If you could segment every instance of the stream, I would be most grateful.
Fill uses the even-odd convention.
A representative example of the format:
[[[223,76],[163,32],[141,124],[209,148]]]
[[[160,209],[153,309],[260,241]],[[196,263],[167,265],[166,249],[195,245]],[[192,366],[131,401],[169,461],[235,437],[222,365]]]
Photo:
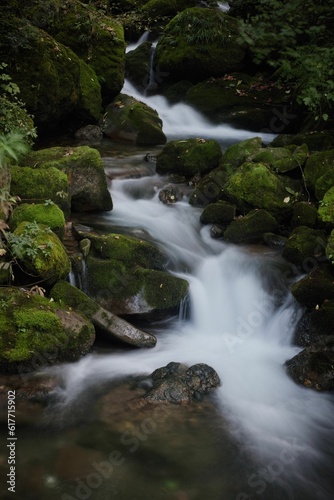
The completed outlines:
[[[114,207],[110,213],[78,216],[76,221],[101,230],[140,234],[157,244],[169,256],[170,272],[187,280],[190,285],[189,301],[177,316],[139,326],[157,335],[158,342],[153,349],[139,350],[110,345],[100,339],[92,353],[77,362],[46,368],[40,376],[56,376],[59,382],[46,407],[24,408],[17,414],[17,490],[14,495],[1,486],[2,498],[29,500],[112,500],[240,500],[253,499],[276,500],[331,500],[334,494],[333,396],[297,386],[287,375],[284,363],[300,350],[292,345],[293,332],[302,312],[289,293],[289,284],[298,277],[277,251],[261,246],[237,246],[212,239],[209,227],[199,224],[200,210],[190,206],[186,199],[172,205],[164,205],[159,200],[159,191],[169,180],[154,173],[154,165],[143,160],[147,150],[104,141],[100,148],[109,178]],[[207,363],[219,373],[222,384],[207,400],[189,405],[137,405],[136,398],[144,393],[145,386],[135,381],[139,375],[146,376],[172,361],[188,364]],[[189,107],[179,104],[170,108],[163,97],[142,97],[160,112],[168,139],[179,137],[209,137],[218,139],[223,147],[255,135],[224,125],[212,126]],[[136,96],[136,90],[127,82],[124,91]],[[0,470],[5,467],[5,457],[0,456]],[[268,143],[272,136],[262,133],[263,140]],[[151,148],[150,153],[156,154],[160,148]]]

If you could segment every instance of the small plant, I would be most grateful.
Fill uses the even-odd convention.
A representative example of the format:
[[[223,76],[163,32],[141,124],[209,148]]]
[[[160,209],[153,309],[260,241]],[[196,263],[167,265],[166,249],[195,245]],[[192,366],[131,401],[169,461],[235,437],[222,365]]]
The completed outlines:
[[[14,257],[20,260],[24,260],[25,257],[29,257],[33,259],[37,258],[40,254],[44,257],[48,257],[50,254],[50,249],[52,248],[52,244],[49,242],[45,244],[37,244],[37,238],[40,234],[41,229],[38,224],[34,220],[34,222],[26,224],[22,234],[18,235],[11,233],[7,233],[7,240],[10,246],[11,251]],[[48,226],[42,230],[46,234],[50,234],[51,230]]]

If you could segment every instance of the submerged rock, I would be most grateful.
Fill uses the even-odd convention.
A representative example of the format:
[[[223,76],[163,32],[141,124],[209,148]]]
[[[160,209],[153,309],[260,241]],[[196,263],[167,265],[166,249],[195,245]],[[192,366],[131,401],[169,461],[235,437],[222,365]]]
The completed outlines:
[[[314,344],[306,348],[290,360],[286,362],[288,372],[296,383],[319,391],[330,391],[334,389],[334,336],[330,336],[325,339]]]
[[[216,371],[211,367],[203,363],[196,364],[189,367],[180,363],[171,362],[164,367],[156,370],[151,374],[150,379],[152,380],[153,386],[144,397],[145,400],[153,402],[160,401],[167,401],[175,404],[188,403],[201,399],[211,391],[221,385],[220,379]]]

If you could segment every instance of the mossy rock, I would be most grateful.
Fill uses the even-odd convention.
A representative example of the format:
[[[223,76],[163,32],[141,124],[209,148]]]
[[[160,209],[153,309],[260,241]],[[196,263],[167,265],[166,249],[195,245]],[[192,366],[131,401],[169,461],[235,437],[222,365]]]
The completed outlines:
[[[0,290],[0,371],[12,373],[18,372],[23,373],[36,370],[42,366],[63,362],[71,362],[77,360],[83,355],[90,351],[95,338],[94,326],[84,317],[61,306],[57,303],[38,295],[32,295],[21,290],[8,287]]]
[[[299,146],[303,144],[307,144],[308,148],[311,152],[314,152],[332,149],[334,148],[334,135],[332,130],[325,130],[321,131],[314,131],[306,133],[294,134],[281,134],[276,137],[271,144],[272,146],[277,147],[282,147],[286,146],[293,145]]]
[[[293,214],[291,222],[291,226],[294,228],[300,226],[306,226],[312,228],[316,226],[318,218],[318,212],[315,206],[308,202],[298,202],[293,205]]]
[[[325,231],[312,229],[305,226],[300,226],[293,230],[285,245],[283,252],[283,257],[289,261],[301,267],[307,272],[317,264],[317,260],[323,258],[325,252],[324,252],[327,242],[327,237]]]
[[[245,217],[238,218],[232,221],[224,232],[223,236],[225,240],[234,243],[245,243],[258,241],[262,239],[264,234],[270,232],[274,232],[277,227],[277,222],[269,213],[264,210],[254,210],[243,216]]]
[[[288,178],[283,178],[273,173],[267,165],[260,163],[256,163],[246,162],[237,169],[230,177],[224,188],[224,193],[227,199],[235,203],[239,208],[244,210],[248,207],[259,208],[265,209],[279,219],[283,219],[289,215],[292,207],[290,198],[288,194],[287,188],[292,191],[296,191],[296,187],[292,180]]]
[[[328,259],[332,264],[333,266],[334,262],[334,230],[332,230],[329,236],[325,251],[326,255]]]
[[[166,316],[177,311],[182,301],[186,298],[188,290],[188,283],[184,280],[173,276],[165,272],[149,269],[137,266],[130,266],[120,261],[109,259],[101,259],[89,256],[87,260],[88,294],[104,308],[118,315],[139,315],[146,318],[161,317]]]
[[[185,99],[186,103],[202,113],[211,121],[218,123],[228,123],[238,128],[242,128],[259,132],[270,128],[273,118],[272,105],[278,110],[287,108],[287,96],[283,90],[269,82],[266,83],[263,78],[253,77],[243,73],[229,73],[219,78],[212,78],[199,82],[188,90]]]
[[[58,237],[47,226],[33,222],[21,222],[15,230],[10,240],[10,245],[14,254],[20,262],[23,268],[33,275],[42,279],[44,283],[50,285],[61,279],[65,279],[68,275],[71,269],[71,264],[64,247]]]
[[[19,129],[24,135],[25,139],[28,144],[32,145],[35,137],[35,130],[33,118],[23,107],[0,96],[0,134],[5,135],[10,133]]]
[[[54,232],[55,232],[60,239],[63,237],[65,228],[65,219],[63,211],[55,204],[46,203],[44,204],[21,204],[15,208],[11,215],[10,222],[10,227],[11,231],[15,230],[20,223],[25,221],[28,222],[36,222],[48,226]]]
[[[325,194],[323,198],[319,204],[318,212],[319,218],[322,222],[326,223],[328,226],[333,227],[334,225],[334,186],[332,186]]]
[[[334,270],[332,264],[328,263],[322,263],[314,267],[314,269],[307,275],[290,286],[291,293],[300,304],[312,309],[321,306],[328,300],[334,300]]]
[[[195,139],[188,139],[184,140],[170,141],[157,156],[156,171],[161,174],[172,173],[183,175],[188,178],[198,174],[204,174],[209,172],[218,166],[222,153],[220,145],[216,141],[197,138]]]
[[[178,82],[168,86],[164,91],[163,94],[172,105],[181,101],[185,101],[185,98],[188,91],[193,85],[190,81],[186,80],[182,80]]]
[[[236,214],[236,206],[223,201],[218,202],[209,204],[203,211],[200,217],[200,222],[203,224],[227,224],[231,222],[234,218]]]
[[[306,163],[304,171],[304,175],[307,182],[310,188],[314,190],[316,185],[317,180],[327,173],[332,171],[334,167],[334,149],[331,150],[315,153],[310,156]]]
[[[111,259],[119,261],[129,266],[135,267],[137,265],[147,268],[161,270],[166,269],[168,263],[168,259],[156,246],[149,242],[133,237],[125,235],[112,233],[107,235],[99,235],[95,233],[86,232],[84,237],[91,241],[91,247],[96,255],[103,259]]]
[[[71,206],[72,210],[80,212],[87,211],[106,211],[112,209],[112,201],[108,188],[102,159],[99,152],[95,149],[87,146],[81,146],[76,148],[56,147],[44,149],[32,152],[27,155],[21,160],[22,164],[41,169],[57,169],[64,172],[68,177],[70,186],[71,202]]]
[[[224,191],[224,187],[228,180],[229,176],[224,165],[223,167],[219,167],[213,170],[200,181],[191,194],[189,200],[189,204],[196,207],[205,207],[212,203],[218,202],[223,195]]]
[[[254,137],[229,146],[224,153],[220,161],[220,165],[225,167],[229,174],[236,170],[236,168],[240,166],[247,161],[249,161],[255,156],[262,151],[262,147],[263,145],[261,137]]]
[[[296,170],[301,170],[304,166],[308,157],[308,148],[306,144],[292,148],[292,150],[287,147],[269,147],[265,148],[252,157],[252,161],[257,162],[266,163],[275,171],[282,174]]]
[[[55,203],[67,214],[70,212],[70,195],[68,181],[66,174],[53,167],[47,168],[36,168],[13,166],[11,169],[11,195],[20,197],[22,201],[33,203],[40,203],[50,199]]]
[[[125,48],[124,33],[122,25],[112,18],[103,14],[94,8],[94,6],[72,1],[60,7],[57,12],[49,21],[46,29],[55,39],[71,49],[78,56],[94,70],[101,85],[102,96],[105,103],[110,102],[120,91],[124,82]]]
[[[186,79],[197,82],[206,78],[222,76],[226,73],[234,70],[238,70],[242,67],[245,57],[245,50],[238,40],[239,34],[237,20],[217,10],[201,8],[190,8],[175,16],[166,27],[163,36],[158,40],[155,63],[161,71],[169,73],[171,78],[175,81]]]
[[[169,17],[171,18],[175,16],[178,12],[188,8],[195,7],[197,1],[193,0],[150,0],[142,6],[141,11],[145,17],[152,18],[159,16]]]
[[[78,125],[87,123],[98,122],[101,117],[102,109],[102,104],[101,87],[97,76],[93,68],[79,59],[80,69],[80,75],[78,87],[79,87],[79,98],[77,106],[76,105],[75,119]],[[74,121],[74,117],[72,117],[72,124]]]
[[[294,381],[298,384],[320,391],[332,391],[334,388],[334,372],[333,368],[334,364],[334,336],[330,336],[313,344],[306,348],[295,356],[290,360],[286,362],[288,372]]]
[[[322,200],[324,197],[327,191],[334,186],[334,169],[330,169],[332,170],[329,170],[315,181],[315,196],[317,200]]]
[[[124,94],[119,94],[111,104],[106,109],[101,126],[103,132],[108,138],[134,143],[137,145],[152,145],[165,144],[166,137],[162,130],[162,121],[159,117],[156,111],[147,105],[131,97]]]
[[[22,20],[12,17],[2,22],[5,34],[0,43],[0,58],[9,65],[6,70],[13,80],[20,88],[20,97],[26,105],[28,112],[33,114],[37,126],[40,134],[47,130],[55,127],[72,113],[77,112],[81,115],[96,120],[96,109],[98,105],[100,90],[96,77],[87,66],[71,49],[61,44],[46,32]]]
[[[127,52],[126,57],[126,63],[125,70],[126,76],[131,83],[139,90],[144,91],[147,87],[149,83],[150,78],[151,64],[151,50],[152,46],[151,42],[146,41],[138,46],[137,48],[131,51]]]

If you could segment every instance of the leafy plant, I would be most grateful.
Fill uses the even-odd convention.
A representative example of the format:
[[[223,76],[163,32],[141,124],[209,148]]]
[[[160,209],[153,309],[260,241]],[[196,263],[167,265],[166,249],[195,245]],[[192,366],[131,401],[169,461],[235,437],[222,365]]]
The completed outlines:
[[[20,155],[27,153],[30,149],[28,145],[25,141],[25,137],[23,133],[17,131],[13,131],[6,135],[0,135],[0,169],[12,160],[18,161]]]
[[[34,259],[38,257],[40,254],[47,258],[50,254],[49,250],[52,246],[50,242],[44,244],[40,244],[37,242],[37,238],[40,234],[41,229],[39,225],[34,221],[26,224],[23,231],[20,235],[16,235],[12,233],[7,233],[7,240],[10,246],[10,249],[14,257],[20,260],[24,260],[25,257],[29,257]],[[46,235],[52,232],[50,228],[46,226],[43,230]]]

